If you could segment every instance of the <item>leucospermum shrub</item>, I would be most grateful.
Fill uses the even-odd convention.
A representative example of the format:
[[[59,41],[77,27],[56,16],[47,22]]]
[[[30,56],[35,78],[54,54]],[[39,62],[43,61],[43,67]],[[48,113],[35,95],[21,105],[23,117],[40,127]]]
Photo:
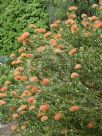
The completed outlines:
[[[72,136],[76,135],[81,136],[97,136],[95,135],[101,136],[102,128],[102,103],[101,105],[102,99],[101,92],[87,87],[82,81],[82,77],[86,74],[84,70],[84,66],[90,67],[90,65],[87,66],[87,62],[85,62],[87,52],[91,50],[96,48],[101,49],[101,43],[102,37],[101,33],[102,23],[99,18],[95,16],[89,17],[85,14],[82,15],[82,25],[78,24],[75,14],[77,7],[73,6],[68,8],[68,12],[70,12],[68,19],[64,22],[57,20],[52,24],[50,26],[52,30],[47,32],[44,28],[37,28],[34,24],[30,24],[29,29],[32,29],[34,33],[31,36],[27,31],[17,38],[17,39],[21,46],[18,51],[18,54],[11,54],[10,56],[12,60],[11,64],[12,70],[12,79],[8,80],[8,78],[2,84],[0,90],[0,109],[2,113],[7,115],[6,119],[9,121],[13,121],[16,123],[11,128],[13,131],[21,133],[21,135],[28,136],[32,135],[37,136],[57,136],[68,135]],[[101,5],[98,5],[101,13]],[[87,54],[89,56],[91,54]],[[88,72],[90,73],[90,69]]]

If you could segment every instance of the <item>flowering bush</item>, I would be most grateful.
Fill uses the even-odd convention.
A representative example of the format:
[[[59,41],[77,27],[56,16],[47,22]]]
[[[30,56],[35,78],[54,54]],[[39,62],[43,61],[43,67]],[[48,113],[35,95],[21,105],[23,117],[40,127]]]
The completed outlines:
[[[20,133],[25,136],[35,135],[38,136],[42,135],[51,136],[69,135],[72,136],[76,135],[84,136],[82,135],[91,136],[101,136],[102,128],[102,122],[101,118],[102,112],[102,97],[100,91],[95,88],[96,85],[101,88],[101,77],[99,74],[94,76],[100,80],[94,82],[94,77],[92,76],[92,72],[98,73],[97,71],[101,72],[98,65],[97,67],[95,64],[100,64],[95,61],[96,59],[95,52],[101,61],[102,58],[101,51],[101,45],[102,35],[101,33],[102,23],[99,17],[93,16],[89,17],[85,14],[81,14],[83,19],[81,24],[78,23],[75,13],[77,6],[72,6],[68,8],[68,18],[64,23],[57,19],[54,23],[50,25],[52,30],[47,32],[44,28],[37,28],[34,24],[30,24],[28,28],[33,30],[33,34],[31,36],[29,32],[25,32],[17,38],[18,42],[22,45],[20,49],[19,47],[18,54],[11,54],[10,56],[12,60],[11,64],[12,70],[9,72],[12,76],[9,81],[8,78],[2,82],[0,90],[0,108],[1,112],[5,115],[5,119],[8,119],[8,121],[15,121],[15,125],[11,127],[12,130]],[[96,6],[98,7],[101,13],[102,8],[101,4]],[[97,47],[97,53],[94,51]],[[89,80],[91,76],[92,81]]]

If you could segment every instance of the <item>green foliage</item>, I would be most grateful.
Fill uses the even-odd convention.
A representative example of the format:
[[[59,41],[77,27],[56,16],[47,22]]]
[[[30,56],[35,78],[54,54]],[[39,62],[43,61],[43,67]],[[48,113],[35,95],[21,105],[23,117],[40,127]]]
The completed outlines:
[[[46,27],[47,21],[48,23],[47,18],[48,18],[47,15],[46,7],[44,7],[44,0],[29,0],[25,1],[21,0],[1,0],[0,3],[0,14],[1,12],[0,19],[0,33],[1,31],[0,38],[0,54],[3,55],[7,55],[13,52],[14,51],[15,53],[20,46],[16,41],[16,37],[19,35],[20,35],[21,30],[26,31],[26,26],[31,23],[37,24],[38,27]]]

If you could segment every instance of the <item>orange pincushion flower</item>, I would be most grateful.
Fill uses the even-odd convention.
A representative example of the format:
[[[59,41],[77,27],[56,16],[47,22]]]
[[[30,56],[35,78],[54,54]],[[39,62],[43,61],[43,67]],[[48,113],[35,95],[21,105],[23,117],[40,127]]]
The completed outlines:
[[[26,54],[26,58],[32,58],[33,56],[33,54]]]
[[[59,25],[54,23],[50,25],[51,28],[55,28]]]
[[[16,80],[20,80],[21,79],[21,75],[18,75],[14,76],[14,78],[15,82]]]
[[[62,113],[60,112],[58,113],[56,113],[53,118],[55,121],[60,121],[62,117]]]
[[[67,25],[71,25],[75,23],[72,19],[69,19],[65,21],[66,26]]]
[[[44,115],[44,113],[38,113],[37,116],[39,118],[43,117]]]
[[[16,72],[20,71],[20,72],[24,70],[24,68],[22,67],[17,67],[16,69],[17,71]]]
[[[46,112],[47,111],[49,110],[49,105],[47,104],[43,104],[45,105],[41,105],[39,110],[42,111]]]
[[[0,106],[1,106],[6,104],[6,101],[2,100],[0,100]]]
[[[24,49],[23,48],[19,48],[18,51],[19,53],[23,53],[24,51]]]
[[[19,107],[17,111],[19,112],[26,109],[27,107],[27,105],[23,105]]]
[[[62,49],[64,49],[64,46],[62,45],[58,45],[57,48]]]
[[[74,112],[78,111],[80,108],[79,106],[73,106],[69,108],[69,111]]]
[[[35,98],[33,97],[31,97],[27,99],[28,104],[29,103],[33,103],[35,100]]]
[[[78,29],[76,24],[73,24],[71,27],[71,32],[73,33],[77,31]]]
[[[80,75],[78,73],[74,72],[71,74],[71,78],[78,78]]]
[[[77,9],[77,7],[76,6],[72,6],[67,9],[70,11],[76,11]]]
[[[58,25],[59,24],[61,23],[61,20],[55,20],[54,23]]]
[[[47,120],[48,120],[48,116],[44,116],[42,117],[41,118],[41,122],[43,122]]]
[[[3,93],[0,93],[0,98],[4,98],[7,97],[7,94]]]
[[[50,42],[50,44],[54,47],[58,46],[57,45],[57,41],[55,39],[51,39]]]
[[[26,88],[27,89],[31,89],[31,85],[27,85]]]
[[[38,93],[38,88],[39,87],[35,86],[33,88],[32,86],[31,92],[34,93]]]
[[[43,46],[41,46],[37,48],[37,50],[40,54],[41,53],[45,50],[45,47]]]
[[[35,109],[35,106],[30,106],[29,109],[30,111]]]
[[[14,113],[12,116],[13,120],[17,119],[19,116],[17,113]]]
[[[6,92],[8,88],[6,87],[2,87],[1,89],[0,87],[0,92]]]
[[[35,76],[33,77],[32,77],[28,80],[31,82],[38,82],[38,78]]]
[[[15,65],[16,63],[16,61],[12,61],[11,64],[11,65]]]
[[[47,86],[49,83],[49,79],[48,78],[44,78],[42,81],[42,85]]]
[[[74,67],[75,70],[80,69],[82,66],[80,64],[76,64]]]
[[[96,21],[98,18],[99,17],[93,16],[88,18],[90,19],[88,20],[92,21]]]
[[[92,121],[87,124],[87,128],[91,129],[94,128],[94,122]]]
[[[70,14],[70,18],[75,19],[77,17],[76,14]]]
[[[45,33],[47,31],[45,29],[39,28],[34,30],[37,32],[40,33]]]
[[[47,38],[47,37],[51,36],[51,32],[48,32],[44,34],[44,37]]]
[[[73,49],[69,51],[69,55],[73,55],[77,53],[77,49],[75,48],[73,48]]]
[[[22,76],[21,75],[20,80],[24,82],[25,81],[27,81],[27,76]]]
[[[17,125],[12,125],[11,128],[12,132],[13,131],[17,129]]]
[[[25,97],[31,95],[31,92],[29,90],[25,90],[21,96],[21,97]]]
[[[94,28],[99,29],[97,28],[102,28],[102,22],[100,21],[96,21],[93,26]]]
[[[60,39],[61,38],[61,34],[59,33],[55,35],[54,38],[56,39]]]
[[[19,36],[17,40],[19,41],[17,42],[23,43],[23,41],[27,39],[29,37],[29,33],[27,32],[24,33],[20,36]]]

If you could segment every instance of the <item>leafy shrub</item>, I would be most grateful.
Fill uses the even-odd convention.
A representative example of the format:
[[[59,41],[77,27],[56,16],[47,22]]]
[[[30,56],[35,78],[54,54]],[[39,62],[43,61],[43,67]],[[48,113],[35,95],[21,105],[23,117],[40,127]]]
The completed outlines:
[[[69,7],[68,14],[68,18],[64,23],[59,20],[55,21],[54,23],[50,25],[51,29],[50,33],[45,31],[47,30],[40,28],[38,28],[33,24],[28,25],[29,29],[33,29],[33,34],[26,32],[19,36],[17,40],[23,46],[18,50],[18,54],[11,54],[10,56],[12,60],[11,65],[12,69],[10,72],[10,79],[6,79],[1,83],[0,96],[1,96],[0,103],[0,107],[1,113],[5,115],[5,119],[8,119],[8,121],[16,120],[16,124],[12,126],[12,130],[22,134],[22,136],[29,136],[34,134],[36,136],[40,136],[44,135],[49,136],[58,136],[67,135],[72,136],[77,135],[84,136],[101,136],[102,128],[102,122],[101,118],[102,110],[102,104],[101,106],[102,96],[100,91],[101,85],[100,66],[99,64],[102,58],[101,47],[101,43],[102,37],[101,33],[102,23],[99,18],[95,16],[89,17],[85,14],[82,15],[83,20],[81,25],[79,24],[75,15],[76,7]],[[101,6],[97,6],[101,11]],[[96,85],[97,84],[99,90],[97,90]]]
[[[46,27],[47,22],[47,11],[45,6],[44,8],[44,0],[29,0],[25,1],[21,0],[9,0],[11,1],[5,0],[1,0],[0,5],[0,14],[1,12],[0,19],[0,33],[1,31],[0,38],[0,54],[3,55],[7,55],[13,52],[13,51],[16,52],[16,50],[20,47],[16,42],[16,36],[20,34],[21,30],[26,31],[26,27],[28,24],[29,23],[33,23],[37,24],[38,27]]]

